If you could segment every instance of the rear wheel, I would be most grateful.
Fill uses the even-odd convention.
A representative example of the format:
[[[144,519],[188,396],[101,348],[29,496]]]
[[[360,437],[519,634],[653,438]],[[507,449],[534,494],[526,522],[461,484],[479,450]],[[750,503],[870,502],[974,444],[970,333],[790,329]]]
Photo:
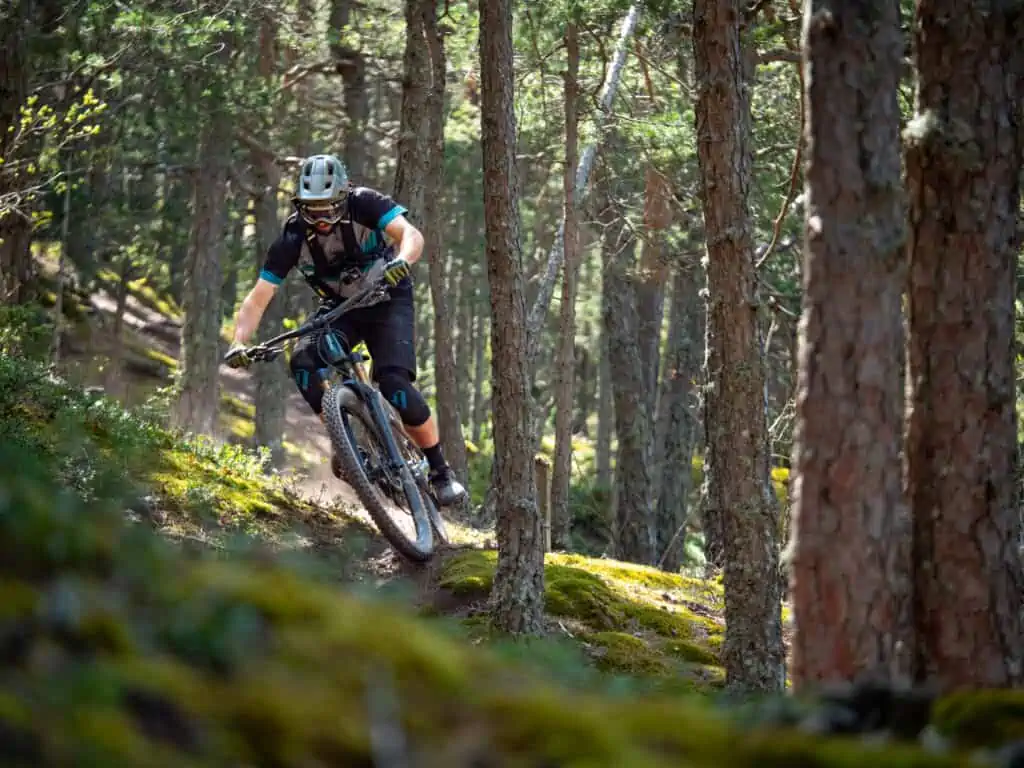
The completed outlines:
[[[394,455],[382,430],[378,429],[374,412],[360,401],[358,406],[346,405],[342,398],[343,386],[333,386],[325,392],[323,402],[325,422],[344,478],[352,487],[382,534],[401,554],[414,561],[423,562],[431,557],[434,548],[432,500],[424,494],[400,449]]]

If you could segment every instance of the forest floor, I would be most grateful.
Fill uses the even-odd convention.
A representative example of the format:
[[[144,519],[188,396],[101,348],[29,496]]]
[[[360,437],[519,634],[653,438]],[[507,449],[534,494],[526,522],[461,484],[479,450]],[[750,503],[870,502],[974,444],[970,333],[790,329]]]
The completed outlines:
[[[49,376],[45,367],[4,349],[0,358],[0,576],[6,603],[0,634],[16,663],[0,669],[6,687],[32,696],[0,696],[0,763],[16,765],[64,764],[84,749],[104,765],[314,764],[451,766],[560,765],[666,766],[670,765],[943,767],[964,764],[955,757],[889,744],[889,721],[861,718],[884,737],[833,741],[815,735],[849,728],[857,703],[787,699],[742,702],[720,694],[724,680],[720,654],[724,633],[722,583],[601,558],[550,552],[545,559],[546,636],[516,643],[494,631],[485,613],[498,555],[470,520],[455,526],[457,543],[425,566],[411,566],[393,554],[345,488],[323,495],[308,474],[267,475],[252,454],[226,441],[181,439],[142,414],[81,386],[101,381],[107,297],[82,297],[66,349],[67,378]],[[943,745],[1003,744],[1024,733],[1019,696],[951,698],[914,715]],[[139,403],[170,380],[176,349],[166,311],[133,309],[128,333],[131,376],[115,383],[127,402]],[[241,440],[249,389],[243,376],[225,375],[224,438]],[[299,469],[317,446],[318,434],[289,418],[290,463]],[[415,750],[400,759],[377,752],[382,744]]]

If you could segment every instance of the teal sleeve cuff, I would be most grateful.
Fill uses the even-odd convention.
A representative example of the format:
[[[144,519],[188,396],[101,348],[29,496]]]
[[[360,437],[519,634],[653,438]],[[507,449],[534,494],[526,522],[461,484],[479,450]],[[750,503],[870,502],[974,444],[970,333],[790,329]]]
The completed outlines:
[[[260,273],[259,278],[275,285],[280,285],[284,279],[267,270],[262,270]]]
[[[378,222],[378,229],[382,230],[397,217],[408,212],[408,210],[400,205],[396,205],[396,206],[383,215]]]

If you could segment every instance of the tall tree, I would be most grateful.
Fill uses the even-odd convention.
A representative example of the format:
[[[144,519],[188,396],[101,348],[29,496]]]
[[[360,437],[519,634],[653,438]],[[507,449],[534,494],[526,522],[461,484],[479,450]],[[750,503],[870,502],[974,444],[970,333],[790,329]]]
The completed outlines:
[[[181,332],[181,371],[178,401],[174,410],[174,425],[193,433],[214,434],[219,396],[220,337],[221,321],[221,266],[223,258],[227,220],[228,163],[231,150],[231,118],[223,99],[222,89],[215,83],[200,103],[204,113],[197,159],[192,198],[192,223],[185,272],[183,304],[184,320]],[[226,49],[217,59],[226,63]]]
[[[336,70],[342,79],[345,112],[344,149],[344,160],[351,177],[359,184],[367,183],[366,174],[369,170],[366,162],[367,148],[366,128],[369,115],[369,103],[366,82],[366,60],[361,51],[345,42],[345,32],[351,20],[352,10],[356,4],[351,0],[331,0],[329,20],[329,36],[330,50]]]
[[[564,38],[567,52],[567,65],[564,77],[565,161],[563,172],[563,204],[564,255],[559,336],[556,363],[556,399],[555,452],[551,483],[551,497],[552,541],[555,546],[564,547],[568,545],[570,526],[569,493],[571,484],[572,428],[576,365],[576,304],[578,273],[578,232],[575,196],[575,172],[578,140],[577,99],[579,60],[579,44],[576,20],[577,5],[571,1]]]
[[[668,571],[677,572],[683,563],[685,551],[685,528],[688,516],[688,498],[692,484],[692,457],[697,435],[696,383],[700,375],[701,354],[700,317],[700,297],[696,259],[685,255],[679,257],[674,267],[664,366],[659,394],[655,444],[658,493],[656,503],[656,555],[659,566]]]
[[[416,3],[420,8],[423,36],[429,59],[429,82],[426,90],[424,119],[428,122],[425,152],[425,185],[423,205],[423,220],[425,247],[428,257],[429,278],[434,312],[434,358],[437,417],[441,440],[446,457],[459,476],[466,477],[467,460],[459,401],[458,372],[456,366],[452,320],[448,299],[447,263],[442,245],[442,226],[439,203],[443,192],[446,61],[443,36],[439,25],[436,0],[421,0]]]
[[[255,382],[253,443],[258,446],[266,446],[270,451],[272,466],[281,466],[285,460],[284,431],[288,395],[291,383],[287,368],[281,360],[281,364],[256,366],[253,375]],[[255,265],[258,272],[265,260],[267,251],[280,232],[278,196],[281,179],[281,172],[273,155],[253,149],[251,155],[253,187]],[[258,73],[268,84],[277,76],[276,53],[277,32],[274,14],[267,9],[260,21],[259,34]],[[272,334],[277,333],[287,313],[290,289],[286,284],[272,299],[260,324]]]
[[[20,131],[16,130],[21,120],[21,111],[26,105],[29,71],[29,63],[26,50],[29,36],[31,3],[20,0],[0,9],[0,151],[5,163],[0,168],[0,301],[23,301],[27,296],[26,288],[31,272],[30,248],[31,226],[30,212],[23,194],[29,174],[24,170],[27,165],[14,143]]]
[[[544,555],[542,529],[535,496],[533,450],[528,382],[526,313],[519,228],[515,114],[513,85],[512,0],[480,0],[481,123],[487,260],[491,307],[492,389],[498,561],[491,597],[495,625],[511,633],[536,633],[541,630],[543,614]]]
[[[652,435],[647,396],[644,386],[643,361],[638,345],[637,276],[636,240],[619,211],[609,204],[604,206],[602,217],[605,238],[602,244],[602,307],[603,327],[607,341],[611,389],[614,403],[615,429],[618,439],[614,480],[614,503],[613,548],[617,558],[631,562],[653,564],[655,547],[652,470]],[[606,170],[602,188],[607,189],[610,181]]]
[[[1020,4],[986,0],[963,4],[946,0],[918,0],[915,38],[917,70],[916,116],[908,131],[907,173],[911,209],[909,332],[910,408],[907,447],[909,497],[913,519],[915,675],[944,687],[1013,685],[1022,683],[1022,602],[1024,590],[1018,546],[1019,521],[1014,478],[1017,421],[1015,411],[1014,298],[1020,202],[1019,175],[1022,167],[1021,84],[1024,43],[1024,10]]]
[[[777,514],[765,480],[768,463],[764,401],[764,374],[756,311],[757,303],[749,196],[751,155],[748,86],[743,77],[740,24],[743,10],[741,0],[695,0],[693,37],[697,99],[695,107],[698,156],[707,247],[707,298],[705,419],[708,502],[722,518],[726,632],[723,655],[728,686],[738,689],[780,689],[784,682],[777,527]]]
[[[901,306],[905,225],[901,177],[899,87],[903,52],[899,0],[810,0],[803,18],[807,160],[805,191],[804,309],[800,326],[796,437],[794,449],[792,595],[797,632],[793,641],[793,684],[888,677],[894,672],[895,650],[905,623],[907,514],[901,483],[902,394],[899,379],[903,345]]]

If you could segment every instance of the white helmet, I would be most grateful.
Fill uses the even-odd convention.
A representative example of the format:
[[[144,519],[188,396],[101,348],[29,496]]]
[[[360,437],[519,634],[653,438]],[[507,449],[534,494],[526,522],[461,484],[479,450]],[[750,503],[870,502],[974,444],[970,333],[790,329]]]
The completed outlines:
[[[349,188],[349,180],[346,168],[340,159],[333,155],[319,154],[311,156],[304,161],[299,177],[293,202],[305,221],[321,229],[328,229],[342,219]]]

